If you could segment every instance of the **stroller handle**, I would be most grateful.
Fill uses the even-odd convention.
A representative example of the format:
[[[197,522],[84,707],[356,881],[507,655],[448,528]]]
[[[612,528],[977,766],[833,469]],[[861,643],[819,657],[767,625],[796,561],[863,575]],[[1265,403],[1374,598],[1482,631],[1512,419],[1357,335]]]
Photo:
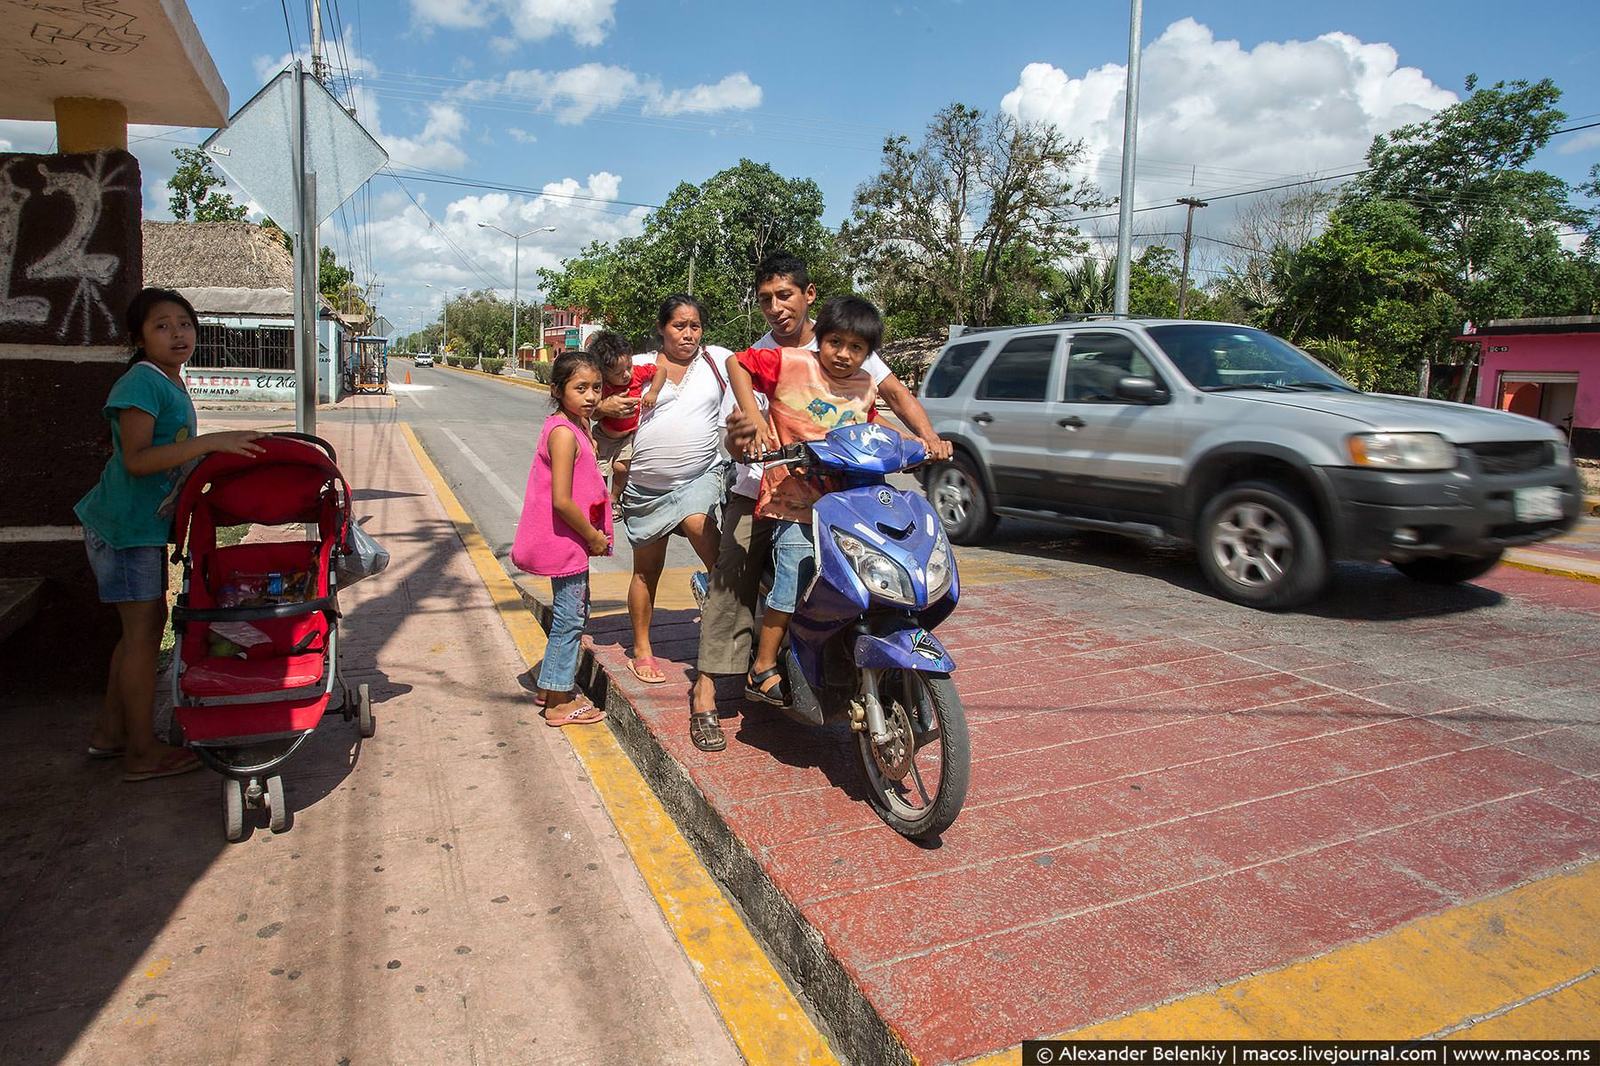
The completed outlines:
[[[290,431],[281,431],[268,434],[266,436],[279,437],[293,439],[308,443],[319,448],[326,453],[331,462],[337,465],[337,457],[333,446],[323,439],[314,435]]]

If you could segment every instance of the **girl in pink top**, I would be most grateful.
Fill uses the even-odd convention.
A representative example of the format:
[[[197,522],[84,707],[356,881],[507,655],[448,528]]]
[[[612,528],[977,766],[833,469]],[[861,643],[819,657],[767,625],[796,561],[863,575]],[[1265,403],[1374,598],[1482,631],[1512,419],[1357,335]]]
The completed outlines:
[[[612,521],[608,490],[598,471],[589,424],[602,395],[602,373],[585,352],[561,354],[552,369],[551,394],[556,410],[543,425],[510,557],[524,571],[552,579],[552,621],[538,682],[546,723],[553,727],[601,722],[604,714],[576,689],[579,644],[589,613],[588,558],[611,554]]]

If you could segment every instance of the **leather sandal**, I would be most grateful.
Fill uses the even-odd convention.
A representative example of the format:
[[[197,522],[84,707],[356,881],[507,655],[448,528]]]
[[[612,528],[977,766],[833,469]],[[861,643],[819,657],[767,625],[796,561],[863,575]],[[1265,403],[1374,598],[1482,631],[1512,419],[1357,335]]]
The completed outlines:
[[[747,699],[773,706],[786,707],[790,705],[791,697],[783,669],[781,665],[758,672],[748,671],[744,694]],[[777,684],[768,686],[767,682],[777,678]]]
[[[690,737],[697,749],[706,752],[716,752],[724,750],[726,746],[726,738],[720,727],[719,717],[716,711],[704,712],[691,712],[689,726]]]

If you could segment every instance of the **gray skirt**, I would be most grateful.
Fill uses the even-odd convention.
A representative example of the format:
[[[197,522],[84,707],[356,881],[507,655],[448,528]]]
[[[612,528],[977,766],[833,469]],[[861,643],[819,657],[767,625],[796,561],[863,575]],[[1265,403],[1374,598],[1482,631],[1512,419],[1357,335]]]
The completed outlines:
[[[630,480],[620,501],[623,526],[631,546],[639,547],[669,536],[685,519],[698,515],[712,516],[721,505],[726,491],[728,463],[719,462],[699,476],[670,490],[645,489]]]

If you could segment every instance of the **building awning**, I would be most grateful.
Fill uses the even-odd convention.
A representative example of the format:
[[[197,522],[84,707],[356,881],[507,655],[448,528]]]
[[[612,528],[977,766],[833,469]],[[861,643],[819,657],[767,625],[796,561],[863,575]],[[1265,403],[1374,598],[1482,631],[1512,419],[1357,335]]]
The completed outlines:
[[[115,3],[51,4],[0,3],[0,39],[6,42],[9,61],[0,66],[0,119],[54,120],[56,98],[85,97],[121,102],[131,123],[216,127],[227,123],[229,94],[183,0],[119,0]]]

